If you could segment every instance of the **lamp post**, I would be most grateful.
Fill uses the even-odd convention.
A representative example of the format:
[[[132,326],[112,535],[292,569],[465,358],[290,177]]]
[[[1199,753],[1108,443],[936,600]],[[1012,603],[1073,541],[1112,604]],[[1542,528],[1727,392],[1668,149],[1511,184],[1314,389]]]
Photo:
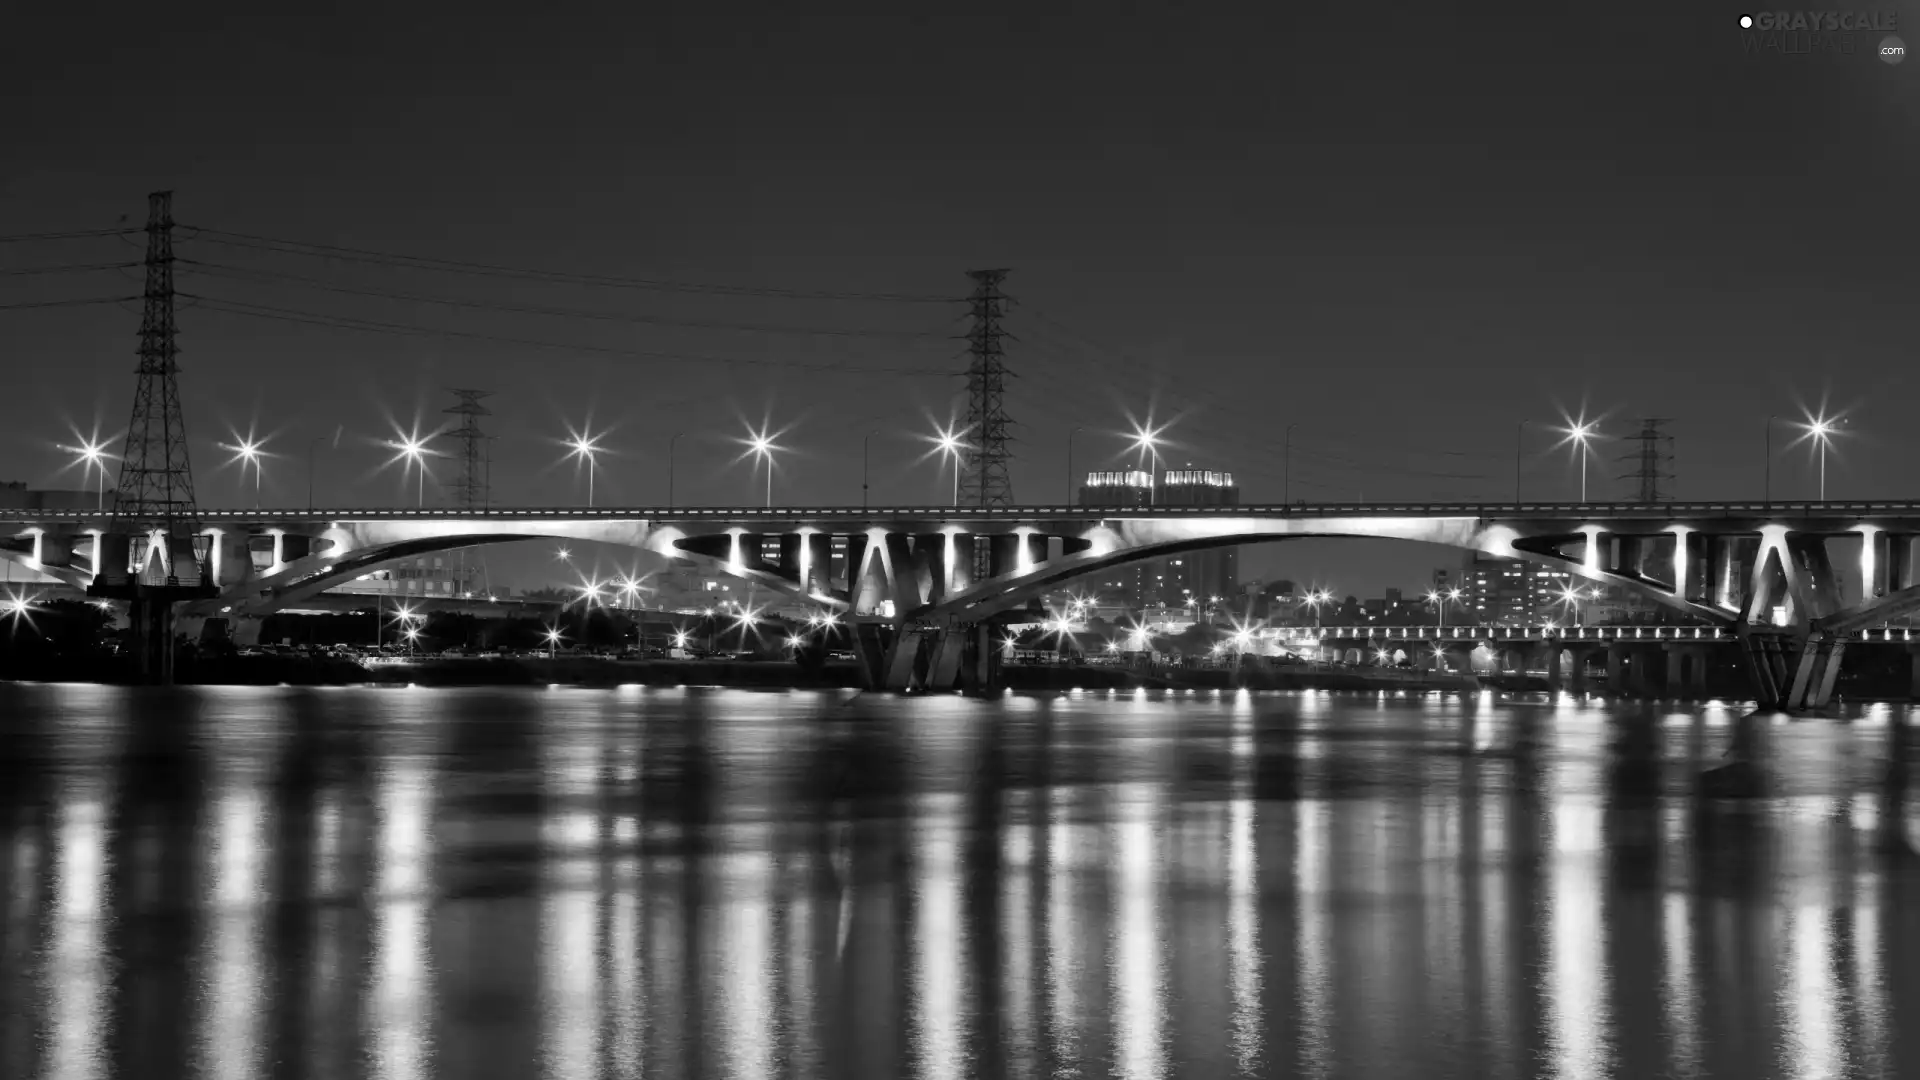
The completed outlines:
[[[670,510],[675,506],[674,491],[675,449],[678,440],[683,437],[683,433],[677,432],[670,436],[668,458],[668,495],[667,506]]]
[[[1290,505],[1290,482],[1291,436],[1296,424],[1290,423],[1285,426],[1284,433],[1283,456],[1283,504]]]
[[[309,440],[307,455],[308,473],[308,508],[310,512],[314,509],[315,473],[316,450],[319,444],[327,440],[328,436],[319,436]]]
[[[1067,438],[1066,455],[1066,463],[1067,505],[1072,506],[1077,505],[1077,489],[1074,482],[1073,451],[1075,436],[1084,429],[1080,427],[1075,427],[1070,430]]]
[[[862,510],[867,510],[869,499],[870,478],[869,461],[870,440],[880,433],[876,431],[872,431],[863,436],[862,443]]]
[[[1149,505],[1157,505],[1158,467],[1157,448],[1160,442],[1159,435],[1165,428],[1155,429],[1149,425],[1145,426],[1137,425],[1133,435],[1134,440],[1133,449],[1148,454],[1150,462]]]
[[[1829,420],[1823,416],[1818,416],[1811,419],[1804,424],[1807,434],[1816,444],[1818,455],[1819,481],[1818,496],[1820,502],[1826,502],[1826,476],[1827,452],[1831,439],[1839,424],[1846,421]]]
[[[1780,421],[1780,417],[1771,414],[1766,418],[1764,443],[1765,447],[1763,489],[1763,504],[1770,505],[1771,499],[1771,466],[1773,458],[1772,447],[1772,433],[1775,425]]]
[[[1521,490],[1523,471],[1524,447],[1524,434],[1525,428],[1536,423],[1530,420],[1520,420],[1516,426],[1515,481],[1515,505],[1519,505],[1521,501]]]
[[[1573,424],[1568,430],[1568,438],[1578,446],[1581,457],[1581,486],[1580,503],[1586,503],[1588,496],[1588,477],[1590,461],[1590,445],[1595,433],[1595,424],[1582,421]]]
[[[598,437],[584,432],[580,434],[571,434],[568,444],[570,457],[583,458],[586,462],[589,476],[588,509],[594,508],[596,456],[599,451],[597,444]]]
[[[60,448],[76,454],[86,473],[98,469],[96,510],[104,510],[104,487],[107,471],[104,461],[106,457],[105,444],[83,440],[79,445]]]
[[[749,454],[761,458],[767,468],[765,507],[771,508],[771,484],[773,476],[774,463],[773,452],[779,449],[772,441],[772,437],[764,428],[757,432],[750,431],[750,435],[745,441],[749,448]]]
[[[260,507],[261,499],[262,453],[261,444],[248,437],[230,445],[222,443],[222,448],[232,451],[235,456],[231,461],[241,462],[241,481],[244,486],[244,475],[248,465],[252,466],[256,476],[255,509]]]
[[[961,452],[962,444],[956,430],[940,429],[933,439],[939,452],[952,461],[953,469],[952,505],[958,507],[958,490],[962,463]]]

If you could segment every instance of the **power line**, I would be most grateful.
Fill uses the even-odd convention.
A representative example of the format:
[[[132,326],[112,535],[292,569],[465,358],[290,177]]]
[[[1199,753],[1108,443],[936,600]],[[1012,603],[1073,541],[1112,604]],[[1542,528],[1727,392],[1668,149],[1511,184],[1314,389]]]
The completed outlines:
[[[922,331],[899,331],[846,328],[823,328],[678,319],[530,305],[515,305],[343,286],[308,277],[271,271],[260,271],[181,258],[180,263],[210,276],[272,284],[277,280],[348,295],[512,313],[700,329],[716,329],[755,333],[907,339],[932,339],[946,336]]]
[[[576,344],[452,329],[435,329],[349,317],[341,317],[184,293],[180,297],[198,302],[205,310],[336,329],[407,336],[447,336],[531,347],[680,362],[734,364],[883,375],[950,378],[951,372],[929,370],[675,353]]]
[[[103,229],[31,234],[17,234],[0,236],[0,243],[13,243],[77,239],[112,236],[131,236],[145,231],[140,229],[113,228]]]
[[[953,297],[907,294],[800,290],[672,281],[524,268],[297,241],[205,228],[193,228],[193,239],[214,243],[291,254],[425,270],[649,290],[790,299],[955,304]]]
[[[84,272],[107,270],[125,270],[141,266],[140,262],[120,262],[112,263],[69,264],[35,267],[0,269],[0,276],[22,276]]]
[[[122,304],[142,299],[137,296],[129,296],[21,302],[0,304],[0,310],[13,310],[70,306],[80,306],[104,304]]]

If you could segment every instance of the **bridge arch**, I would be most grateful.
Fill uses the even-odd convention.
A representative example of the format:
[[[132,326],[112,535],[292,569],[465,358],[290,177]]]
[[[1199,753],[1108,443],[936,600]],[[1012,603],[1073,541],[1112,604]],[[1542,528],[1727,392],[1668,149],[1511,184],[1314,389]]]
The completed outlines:
[[[336,523],[317,538],[331,542],[327,551],[290,561],[268,573],[250,576],[217,599],[194,605],[197,613],[265,614],[310,598],[340,584],[379,569],[426,554],[505,543],[552,540],[599,543],[650,552],[661,557],[692,564],[787,595],[807,598],[795,584],[757,567],[740,566],[680,545],[691,537],[678,528],[661,526],[642,520],[559,520],[543,521],[375,521]]]
[[[1738,614],[1688,600],[1647,581],[1606,572],[1547,553],[1516,546],[1519,534],[1511,527],[1473,518],[1360,518],[1233,518],[1224,522],[1171,519],[1129,519],[1102,523],[1084,536],[1091,543],[1085,551],[1040,563],[1027,573],[987,579],[911,613],[913,617],[975,621],[1021,607],[1050,590],[1074,580],[1188,552],[1224,547],[1308,538],[1397,539],[1530,562],[1591,580],[1620,585],[1677,611],[1720,625],[1734,625]]]

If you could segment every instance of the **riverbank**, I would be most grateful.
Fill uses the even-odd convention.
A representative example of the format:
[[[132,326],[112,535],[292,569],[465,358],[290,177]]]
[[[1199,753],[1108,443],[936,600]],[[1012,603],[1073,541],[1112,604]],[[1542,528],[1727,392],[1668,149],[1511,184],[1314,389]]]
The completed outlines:
[[[364,665],[347,658],[272,656],[182,657],[175,671],[180,684],[220,685],[609,686],[632,684],[655,686],[720,686],[750,688],[857,688],[860,673],[853,663],[839,662],[811,668],[790,662],[756,661],[619,660],[593,657],[425,658]],[[1473,691],[1481,682],[1470,676],[1411,671],[1317,668],[1209,669],[1010,665],[1001,670],[1003,687],[1016,691],[1193,689]],[[38,665],[30,670],[6,672],[8,678],[36,681],[118,681],[115,669],[96,663]]]

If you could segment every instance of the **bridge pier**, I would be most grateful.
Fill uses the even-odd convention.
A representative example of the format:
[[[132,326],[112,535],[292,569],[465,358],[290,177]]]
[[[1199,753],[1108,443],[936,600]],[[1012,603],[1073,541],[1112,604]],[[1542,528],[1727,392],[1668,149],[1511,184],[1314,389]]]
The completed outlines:
[[[1557,694],[1563,689],[1562,652],[1559,642],[1550,639],[1540,647],[1543,651],[1543,666],[1549,691]]]
[[[1571,693],[1577,696],[1583,696],[1589,691],[1588,682],[1591,657],[1595,649],[1590,646],[1576,646],[1566,649],[1570,662],[1569,680]]]
[[[1699,696],[1705,692],[1707,681],[1707,650],[1702,646],[1667,644],[1665,648],[1666,660],[1666,683],[1669,696]]]
[[[1822,708],[1830,703],[1841,667],[1845,649],[1844,642],[1831,639],[1822,634],[1812,633],[1788,639],[1778,634],[1750,634],[1741,642],[1758,707],[1767,710],[1797,711]]]
[[[1909,697],[1920,702],[1920,646],[1909,646],[1908,651],[1910,658],[1910,682]]]
[[[135,597],[128,603],[129,635],[136,676],[141,682],[153,685],[172,685],[174,680],[175,641],[176,627],[174,603],[170,600]]]

